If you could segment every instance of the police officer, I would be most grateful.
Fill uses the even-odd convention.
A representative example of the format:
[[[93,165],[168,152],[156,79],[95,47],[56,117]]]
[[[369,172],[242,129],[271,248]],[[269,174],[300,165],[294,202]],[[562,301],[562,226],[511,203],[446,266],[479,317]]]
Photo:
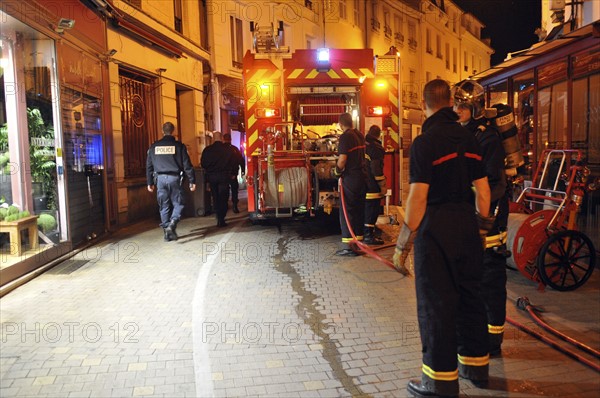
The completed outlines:
[[[238,195],[239,189],[239,185],[237,177],[238,175],[238,171],[241,167],[241,172],[242,178],[245,174],[245,164],[244,159],[240,151],[236,146],[232,145],[232,139],[230,133],[224,133],[223,136],[223,142],[226,148],[233,152],[234,162],[234,167],[231,171],[230,186],[231,190],[233,209],[232,207],[234,213],[239,213],[238,203],[239,201]]]
[[[387,191],[385,177],[383,173],[383,163],[385,151],[380,140],[381,128],[373,124],[370,128],[365,138],[366,144],[366,159],[368,176],[367,181],[367,190],[365,202],[364,242],[369,245],[380,245],[385,242],[375,235],[375,224],[380,213],[381,207],[381,200]]]
[[[342,235],[342,248],[334,253],[339,256],[356,256],[359,254],[350,247],[350,243],[353,239],[350,231],[351,227],[358,241],[363,241],[364,213],[367,175],[365,161],[365,145],[364,136],[357,130],[353,128],[352,116],[348,113],[342,113],[339,118],[339,125],[343,132],[338,141],[338,157],[334,173],[338,177],[342,176],[342,187],[346,212],[340,208],[340,224]],[[345,214],[349,221],[346,222]]]
[[[456,122],[458,117],[451,107],[450,86],[444,80],[436,79],[425,84],[423,96],[426,116],[421,135],[415,138],[410,149],[410,185],[404,222],[397,242],[393,265],[403,267],[414,238],[415,280],[417,299],[417,309],[423,356],[422,379],[409,381],[407,389],[409,393],[417,397],[438,396],[459,396],[459,375],[479,385],[487,381],[489,362],[485,310],[479,294],[482,254],[478,225],[478,219],[485,221],[488,228],[489,188],[481,162],[480,148],[474,137]],[[477,215],[472,202],[472,184],[476,192],[476,208],[481,214]]]
[[[157,198],[161,220],[160,226],[164,229],[164,241],[177,240],[176,227],[180,219],[184,206],[184,199],[182,187],[184,172],[188,179],[190,190],[195,192],[195,175],[191,161],[185,145],[175,139],[173,135],[175,128],[172,122],[167,122],[162,126],[164,137],[153,143],[148,150],[146,166],[147,188],[148,192],[154,192],[154,187],[157,186]]]
[[[487,313],[490,345],[489,349],[490,355],[500,355],[506,315],[506,284],[507,280],[506,267],[506,258],[503,251],[497,251],[507,242],[506,221],[508,217],[508,205],[507,182],[505,171],[505,153],[499,133],[486,117],[484,89],[480,84],[472,80],[465,80],[458,83],[453,87],[454,109],[459,118],[459,122],[475,136],[482,150],[482,159],[491,192],[490,214],[494,214],[496,218],[493,227],[485,238],[485,249],[483,261],[482,294]],[[495,109],[491,109],[490,117],[495,115]]]
[[[226,227],[225,219],[228,208],[229,192],[229,184],[231,180],[231,172],[235,163],[234,154],[221,140],[221,132],[213,132],[213,143],[204,149],[201,156],[201,165],[205,170],[212,194],[213,206],[215,208],[218,227]]]

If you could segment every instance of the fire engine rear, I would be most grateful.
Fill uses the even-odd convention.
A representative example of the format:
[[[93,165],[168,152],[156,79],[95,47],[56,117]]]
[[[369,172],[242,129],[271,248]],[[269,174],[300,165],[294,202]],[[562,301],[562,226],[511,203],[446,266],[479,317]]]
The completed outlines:
[[[332,172],[336,163],[338,138],[341,133],[337,124],[339,115],[345,112],[352,114],[356,125],[363,133],[371,124],[378,124],[383,130],[384,146],[391,156],[386,157],[388,186],[398,181],[398,118],[400,106],[398,99],[398,75],[393,72],[376,76],[372,49],[303,49],[287,55],[277,52],[255,53],[248,51],[243,60],[243,70],[245,105],[248,209],[251,220],[329,214],[340,205],[337,181]],[[399,63],[395,55],[388,58],[394,63]],[[385,56],[377,62],[386,61]]]

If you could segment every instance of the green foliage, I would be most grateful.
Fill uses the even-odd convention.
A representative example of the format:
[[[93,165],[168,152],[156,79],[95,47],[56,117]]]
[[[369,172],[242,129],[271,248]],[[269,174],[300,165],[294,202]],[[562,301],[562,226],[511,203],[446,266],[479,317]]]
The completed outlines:
[[[42,231],[42,232],[46,233],[53,230],[57,227],[57,222],[54,216],[53,216],[49,214],[43,213],[39,215],[37,222],[38,226]]]
[[[31,171],[32,181],[42,183],[42,188],[48,199],[48,206],[51,210],[56,208],[56,185],[55,181],[56,161],[55,153],[53,147],[40,145],[36,145],[32,143],[30,147]],[[52,126],[46,126],[42,116],[40,110],[36,108],[27,108],[28,127],[30,140],[33,138],[38,138],[54,140],[54,130]]]
[[[8,214],[8,208],[0,208],[0,217],[5,218]]]
[[[12,222],[17,220],[18,218],[18,213],[16,214],[12,214],[5,217],[5,221],[8,222]]]
[[[18,213],[19,217],[19,219],[28,217],[30,216],[30,212],[26,210],[24,211],[22,211]]]
[[[19,209],[18,207],[10,205],[7,210],[7,215],[13,215],[18,214],[20,210]]]

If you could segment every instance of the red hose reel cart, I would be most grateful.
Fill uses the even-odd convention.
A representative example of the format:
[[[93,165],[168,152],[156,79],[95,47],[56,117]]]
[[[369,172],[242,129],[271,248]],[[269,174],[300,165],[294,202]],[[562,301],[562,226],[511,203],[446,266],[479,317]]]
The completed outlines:
[[[589,169],[582,165],[580,150],[545,150],[540,158],[531,186],[524,188],[515,202],[511,202],[507,233],[507,248],[513,253],[507,262],[509,267],[514,267],[528,278],[540,284],[540,289],[549,284],[554,290],[565,291],[574,290],[581,286],[590,278],[596,263],[596,251],[589,237],[577,230],[576,219],[586,191],[595,189],[598,183],[588,184]]]

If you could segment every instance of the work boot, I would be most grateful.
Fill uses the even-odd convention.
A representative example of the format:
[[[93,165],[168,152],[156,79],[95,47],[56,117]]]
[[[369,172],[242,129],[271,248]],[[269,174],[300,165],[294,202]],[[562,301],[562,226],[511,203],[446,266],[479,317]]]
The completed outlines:
[[[238,203],[236,202],[234,202],[233,205],[233,211],[234,213],[238,213],[240,212],[238,207]]]
[[[168,238],[169,241],[178,239],[178,237],[176,233],[176,222],[172,220],[167,226],[165,229],[165,234]]]
[[[410,380],[407,386],[407,390],[409,394],[413,396],[418,398],[431,397],[458,397],[458,394],[453,394],[443,395],[435,391],[430,390],[418,380]]]
[[[380,238],[375,236],[373,227],[365,227],[364,237],[363,242],[367,244],[368,245],[380,245],[384,244],[384,241]]]
[[[164,241],[166,241],[167,242],[171,240],[166,228],[163,228],[164,234]]]

